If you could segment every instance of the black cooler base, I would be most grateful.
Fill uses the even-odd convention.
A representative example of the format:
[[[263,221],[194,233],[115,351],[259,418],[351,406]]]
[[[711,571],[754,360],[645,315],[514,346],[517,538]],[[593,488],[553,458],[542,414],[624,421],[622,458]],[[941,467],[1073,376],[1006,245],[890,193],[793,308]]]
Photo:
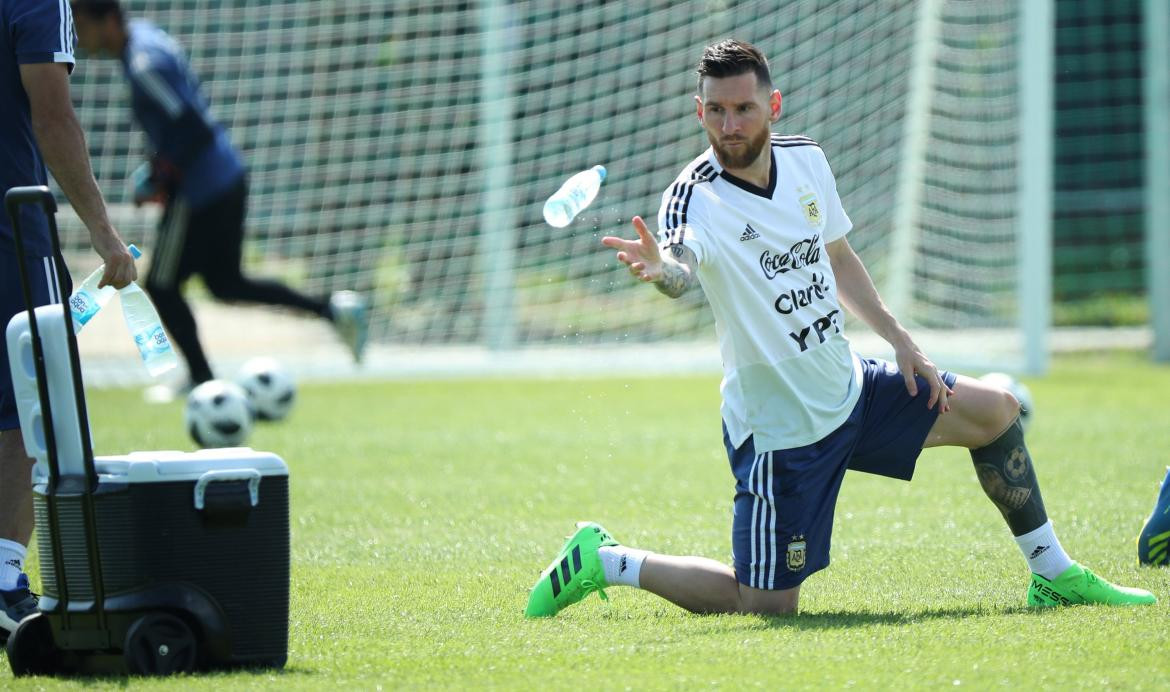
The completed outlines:
[[[287,659],[290,549],[287,466],[275,455],[239,448],[192,453],[158,452],[96,459],[100,486],[91,496],[100,574],[91,574],[91,546],[87,545],[84,496],[59,490],[49,495],[43,483],[35,485],[34,501],[43,587],[41,615],[26,619],[9,639],[9,660],[15,673],[115,673],[156,674],[234,667],[282,667]],[[56,532],[61,553],[55,561],[50,532]],[[105,608],[95,608],[99,596]],[[64,564],[63,574],[53,567]]]

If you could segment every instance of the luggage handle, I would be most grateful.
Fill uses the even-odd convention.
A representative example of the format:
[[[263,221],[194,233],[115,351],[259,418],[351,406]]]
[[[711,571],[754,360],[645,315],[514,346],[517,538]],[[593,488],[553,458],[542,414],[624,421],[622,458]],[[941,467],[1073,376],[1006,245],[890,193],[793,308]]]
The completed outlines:
[[[11,211],[22,204],[37,204],[42,206],[48,214],[55,213],[57,209],[55,198],[46,186],[27,186],[8,189],[5,196],[6,204]]]
[[[66,269],[62,253],[56,220],[57,204],[54,196],[46,185],[9,188],[4,195],[4,206],[12,222],[13,237],[21,286],[27,308],[42,419],[41,429],[44,433],[49,472],[45,498],[50,538],[50,546],[63,609],[61,624],[64,632],[71,631],[69,607],[70,601],[64,548],[56,502],[60,473],[44,357],[44,350],[40,338],[27,267],[19,209],[23,204],[38,204],[47,216],[52,259],[57,275],[57,288],[60,294],[80,432],[86,492],[82,494],[83,525],[85,534],[85,549],[90,575],[99,630],[106,630],[105,591],[93,500],[99,482],[94,463],[81,371],[79,351],[67,299]]]
[[[227,469],[208,471],[201,475],[194,486],[194,506],[196,510],[203,510],[205,506],[205,494],[209,485],[216,482],[247,481],[251,506],[256,507],[259,502],[259,487],[261,479],[261,473],[255,469]]]

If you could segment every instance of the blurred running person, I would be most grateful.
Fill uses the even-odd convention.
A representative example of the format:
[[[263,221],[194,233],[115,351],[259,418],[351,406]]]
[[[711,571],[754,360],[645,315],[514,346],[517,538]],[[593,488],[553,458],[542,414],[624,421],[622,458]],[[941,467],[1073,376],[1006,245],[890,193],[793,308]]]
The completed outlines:
[[[328,299],[307,296],[275,281],[253,279],[244,275],[241,268],[248,184],[245,167],[225,128],[212,117],[198,80],[178,43],[160,28],[144,19],[129,20],[117,0],[73,0],[72,4],[80,47],[89,55],[119,59],[130,87],[131,109],[154,150],[147,169],[135,174],[135,203],[155,201],[166,205],[145,284],[163,321],[186,360],[192,386],[213,378],[213,372],[199,340],[195,319],[182,291],[185,281],[197,273],[215,298],[225,301],[239,301],[291,307],[329,320],[349,347],[356,362],[361,360],[367,337],[368,313],[364,299],[351,291],[336,292]]]
[[[55,0],[5,0],[0,3],[0,133],[0,197],[13,187],[47,184],[46,165],[89,232],[91,244],[105,265],[101,284],[121,288],[137,278],[134,260],[108,217],[105,202],[93,177],[84,136],[72,107],[68,78],[75,64],[72,22],[68,6]],[[5,640],[21,619],[36,610],[36,598],[30,592],[23,566],[34,525],[30,476],[33,461],[26,453],[15,402],[4,332],[11,317],[27,309],[20,283],[18,262],[23,261],[29,273],[34,304],[42,305],[60,301],[57,273],[68,271],[52,260],[47,220],[41,210],[25,205],[20,209],[24,258],[17,258],[12,225],[6,210],[0,210],[0,641]]]

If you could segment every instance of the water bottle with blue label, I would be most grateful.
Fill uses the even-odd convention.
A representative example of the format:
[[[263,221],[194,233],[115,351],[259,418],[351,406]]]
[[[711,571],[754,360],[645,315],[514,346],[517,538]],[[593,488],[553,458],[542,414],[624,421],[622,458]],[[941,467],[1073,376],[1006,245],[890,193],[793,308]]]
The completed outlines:
[[[599,165],[571,176],[546,202],[543,209],[544,218],[552,227],[561,228],[567,226],[574,218],[594,200],[607,174],[605,167]]]
[[[104,272],[104,263],[94,271],[86,278],[69,298],[69,306],[73,321],[75,333],[79,333],[84,326],[106,305],[117,290],[111,284],[98,289],[99,284]],[[135,259],[141,258],[141,253],[135,245],[131,244],[127,247]]]
[[[162,326],[157,312],[148,297],[137,284],[132,282],[119,291],[121,302],[126,323],[149,374],[156,377],[176,367],[178,363],[176,354]]]

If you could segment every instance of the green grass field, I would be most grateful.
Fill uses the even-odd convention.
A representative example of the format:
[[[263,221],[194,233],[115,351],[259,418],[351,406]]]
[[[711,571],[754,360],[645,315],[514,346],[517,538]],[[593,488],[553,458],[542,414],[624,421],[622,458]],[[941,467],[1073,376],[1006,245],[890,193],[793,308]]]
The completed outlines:
[[[1134,353],[1060,359],[1049,378],[1029,381],[1039,410],[1029,438],[1048,508],[1068,552],[1109,579],[1154,590],[1162,602],[1145,609],[1076,608],[1036,614],[1023,608],[1027,569],[998,513],[982,494],[965,450],[933,450],[922,456],[914,483],[848,474],[838,505],[831,567],[806,581],[799,617],[693,616],[644,592],[613,587],[608,605],[594,597],[548,621],[523,619],[527,590],[578,519],[597,519],[628,545],[729,561],[732,480],[719,438],[717,378],[450,381],[307,385],[290,420],[257,429],[249,444],[281,454],[291,469],[293,551],[290,656],[286,670],[140,682],[132,686],[180,689],[474,687],[520,688],[891,687],[1166,688],[1170,683],[1167,617],[1170,612],[1170,570],[1136,567],[1134,537],[1150,508],[1170,454],[1170,368],[1151,366]],[[181,407],[146,407],[137,391],[94,391],[89,397],[98,454],[144,449],[192,449],[179,423]],[[7,666],[0,666],[0,688],[89,687],[94,681],[12,680]],[[119,678],[96,684],[124,686]]]

